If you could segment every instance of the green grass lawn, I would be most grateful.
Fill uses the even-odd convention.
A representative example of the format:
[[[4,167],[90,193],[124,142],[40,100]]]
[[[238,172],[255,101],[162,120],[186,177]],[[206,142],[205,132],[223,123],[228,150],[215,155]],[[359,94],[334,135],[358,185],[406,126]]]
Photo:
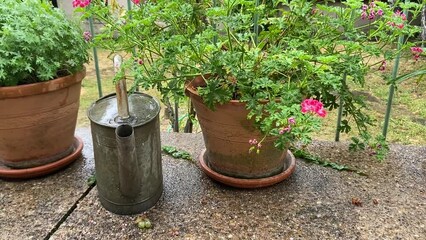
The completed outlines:
[[[390,123],[387,138],[389,142],[395,143],[421,145],[426,145],[426,76],[420,81],[417,79],[410,79],[399,85],[395,92]],[[389,87],[378,72],[372,72],[366,78],[366,83],[364,87],[356,90],[358,93],[367,98],[369,107],[368,111],[376,120],[376,125],[371,129],[373,133],[381,133],[382,131],[384,118],[389,91]],[[82,86],[80,107],[78,119],[78,126],[81,127],[90,125],[86,112],[89,106],[99,98],[95,71],[93,62],[87,65],[87,75],[83,82]],[[115,92],[115,90],[112,80],[113,73],[112,62],[105,51],[99,51],[99,62],[102,81],[102,85],[103,95]],[[322,131],[315,134],[314,138],[324,140],[334,140],[336,127],[337,111],[331,111],[324,120]],[[400,61],[400,73],[426,66],[426,61],[424,55],[422,60],[415,62],[408,56]],[[167,120],[161,112],[161,127],[162,131],[170,131]],[[341,134],[341,140],[344,140],[356,134],[356,130],[349,134]],[[149,94],[159,98],[159,94],[154,91],[150,91]],[[393,69],[390,63],[386,71],[388,74]],[[199,131],[198,127],[195,131]]]

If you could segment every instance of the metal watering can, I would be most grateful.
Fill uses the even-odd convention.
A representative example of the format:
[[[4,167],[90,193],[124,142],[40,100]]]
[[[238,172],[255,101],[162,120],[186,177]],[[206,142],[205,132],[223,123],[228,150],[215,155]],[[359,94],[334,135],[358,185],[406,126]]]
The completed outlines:
[[[116,84],[116,94],[110,94],[98,100],[92,104],[88,111],[88,118],[90,119],[94,153],[97,186],[100,202],[107,210],[117,214],[136,214],[151,208],[161,197],[163,190],[163,181],[161,157],[160,126],[159,121],[160,103],[149,95],[141,93],[133,93],[127,97],[126,83],[124,78]],[[117,54],[114,58],[114,67],[117,72],[123,59]]]

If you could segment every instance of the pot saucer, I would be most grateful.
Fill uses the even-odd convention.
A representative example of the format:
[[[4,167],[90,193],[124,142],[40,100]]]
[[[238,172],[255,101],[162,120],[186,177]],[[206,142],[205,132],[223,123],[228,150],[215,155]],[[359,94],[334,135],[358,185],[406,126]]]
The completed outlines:
[[[286,164],[287,168],[280,173],[276,175],[268,177],[255,179],[248,179],[236,178],[224,175],[221,174],[211,169],[206,162],[204,158],[204,153],[207,151],[204,149],[199,156],[199,160],[200,166],[204,173],[213,179],[226,185],[239,188],[258,188],[270,186],[280,182],[287,178],[294,172],[296,165],[296,161],[294,155],[288,149],[286,160]]]
[[[37,177],[49,174],[58,170],[68,165],[77,159],[81,154],[83,147],[83,142],[81,138],[75,136],[73,144],[74,149],[71,154],[61,159],[51,163],[31,168],[19,169],[13,169],[3,165],[4,164],[0,164],[0,177],[4,178],[13,179],[25,179]]]

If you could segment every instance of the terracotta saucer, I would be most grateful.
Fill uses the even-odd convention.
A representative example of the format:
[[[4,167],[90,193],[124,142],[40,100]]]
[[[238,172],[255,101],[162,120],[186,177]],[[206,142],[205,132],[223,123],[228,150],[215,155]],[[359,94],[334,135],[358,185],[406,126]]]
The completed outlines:
[[[83,142],[81,138],[75,136],[73,144],[74,148],[73,152],[69,155],[57,161],[44,165],[36,167],[31,168],[19,169],[13,169],[6,166],[0,164],[0,177],[11,179],[25,179],[37,177],[49,174],[58,170],[68,165],[77,159],[81,154],[83,147]]]
[[[283,172],[273,176],[264,178],[252,179],[245,179],[237,178],[226,176],[214,171],[209,167],[204,158],[204,154],[206,150],[205,148],[201,153],[199,157],[199,161],[201,168],[204,172],[207,175],[211,178],[226,185],[239,188],[258,188],[270,186],[280,182],[287,178],[294,172],[296,165],[296,161],[294,155],[288,150],[286,159],[286,163],[287,169],[283,169]]]

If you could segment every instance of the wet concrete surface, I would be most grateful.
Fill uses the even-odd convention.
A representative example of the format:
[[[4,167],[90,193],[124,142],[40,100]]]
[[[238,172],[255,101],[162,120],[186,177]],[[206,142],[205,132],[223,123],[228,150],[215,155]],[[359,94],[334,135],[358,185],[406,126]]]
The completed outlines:
[[[152,223],[152,229],[139,230],[134,222],[139,215],[123,216],[110,213],[101,206],[98,200],[96,187],[92,189],[87,185],[87,180],[94,172],[94,163],[89,129],[78,129],[76,135],[82,137],[85,143],[83,157],[64,170],[42,178],[24,181],[10,181],[0,180],[0,239],[208,239],[426,239],[426,147],[392,145],[390,154],[385,162],[380,163],[362,153],[349,153],[347,143],[315,142],[309,148],[312,152],[332,161],[356,167],[369,175],[365,177],[352,172],[343,172],[307,163],[298,159],[295,173],[283,182],[267,188],[252,190],[244,190],[228,187],[213,181],[201,172],[197,162],[178,159],[163,155],[164,192],[159,202],[144,214]],[[174,146],[187,151],[196,159],[203,148],[202,134],[192,134],[162,133],[162,144]]]
[[[79,199],[89,188],[86,181],[88,177],[94,174],[94,170],[93,151],[90,143],[91,139],[87,129],[82,130],[78,129],[75,134],[83,139],[84,145],[82,156],[66,168],[50,175],[29,180],[10,180],[0,179],[0,240],[31,239],[42,239],[49,235],[49,234]]]

